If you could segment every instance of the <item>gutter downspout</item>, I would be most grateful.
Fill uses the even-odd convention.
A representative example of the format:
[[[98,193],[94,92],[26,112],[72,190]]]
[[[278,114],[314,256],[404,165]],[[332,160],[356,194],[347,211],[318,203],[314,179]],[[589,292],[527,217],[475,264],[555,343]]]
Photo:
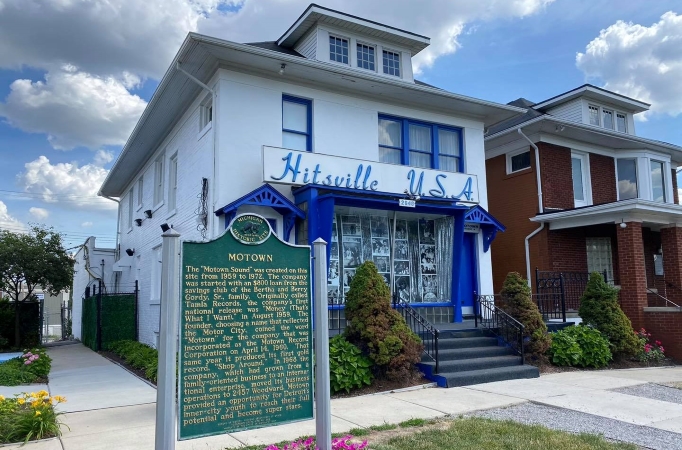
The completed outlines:
[[[538,147],[525,135],[520,126],[517,130],[519,135],[526,139],[534,150],[536,171],[538,202],[538,209],[539,213],[543,213],[544,210],[543,205],[543,200],[541,176],[540,170],[539,151]],[[532,290],[531,275],[530,253],[529,246],[529,240],[543,230],[545,226],[545,222],[541,222],[541,226],[525,237],[525,254],[527,278],[528,285]]]
[[[116,237],[115,256],[115,260],[118,261],[119,257],[119,247],[120,241],[119,243],[120,227],[120,200],[112,197],[100,194],[102,197],[117,203],[117,226]]]
[[[212,99],[213,114],[212,121],[213,121],[211,133],[212,133],[213,159],[213,175],[210,188],[211,190],[211,211],[215,210],[216,197],[217,163],[217,147],[216,143],[217,131],[217,122],[215,119],[218,110],[217,106],[217,97],[214,90],[182,68],[180,61],[177,61],[175,68],[179,71],[186,75],[189,79],[193,81],[203,89],[208,91],[211,95]],[[214,222],[212,217],[210,223]],[[209,224],[207,219],[207,225]]]

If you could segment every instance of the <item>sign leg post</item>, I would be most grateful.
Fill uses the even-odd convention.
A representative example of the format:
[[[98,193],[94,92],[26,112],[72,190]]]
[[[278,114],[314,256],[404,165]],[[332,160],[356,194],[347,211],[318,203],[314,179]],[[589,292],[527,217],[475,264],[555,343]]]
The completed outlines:
[[[175,400],[176,396],[176,364],[178,321],[179,295],[179,276],[180,272],[179,261],[179,242],[180,234],[171,228],[163,234],[162,259],[162,273],[159,351],[156,414],[155,450],[175,450],[177,411]]]
[[[316,442],[319,450],[331,450],[330,382],[329,361],[329,336],[327,296],[327,272],[326,243],[323,239],[319,238],[313,242],[314,260],[314,274],[315,280],[314,297],[315,319],[315,358],[316,362],[315,385],[316,425]]]

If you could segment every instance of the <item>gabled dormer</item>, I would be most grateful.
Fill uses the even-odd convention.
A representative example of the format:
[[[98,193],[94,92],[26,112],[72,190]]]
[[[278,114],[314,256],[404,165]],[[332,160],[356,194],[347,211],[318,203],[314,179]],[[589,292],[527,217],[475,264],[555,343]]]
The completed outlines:
[[[649,104],[594,86],[587,84],[539,103],[532,107],[536,110],[560,118],[628,134],[635,135],[634,115],[649,109]]]
[[[312,3],[299,18],[284,34],[277,42],[280,47],[292,49],[307,58],[360,71],[373,73],[379,76],[414,83],[411,58],[429,45],[431,39],[420,35],[316,5]]]

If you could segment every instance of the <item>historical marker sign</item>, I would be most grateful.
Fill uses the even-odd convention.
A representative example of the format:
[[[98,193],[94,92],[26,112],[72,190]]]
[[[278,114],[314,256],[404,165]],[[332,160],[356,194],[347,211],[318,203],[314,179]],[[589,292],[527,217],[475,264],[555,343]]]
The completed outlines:
[[[179,440],[188,439],[309,419],[313,417],[313,383],[310,248],[306,246],[293,246],[277,239],[265,218],[252,214],[243,214],[234,219],[229,231],[214,241],[206,243],[184,242],[182,257],[182,276],[179,375]]]

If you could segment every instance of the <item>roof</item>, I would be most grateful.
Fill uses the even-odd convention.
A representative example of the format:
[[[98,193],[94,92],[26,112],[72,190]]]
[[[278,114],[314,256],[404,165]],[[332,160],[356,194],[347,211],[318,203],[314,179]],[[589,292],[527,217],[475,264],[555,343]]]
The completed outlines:
[[[290,48],[283,47],[278,45],[276,41],[267,41],[263,42],[247,43],[245,44],[277,52],[294,56],[305,57],[294,50]]]
[[[649,109],[650,104],[589,84],[585,84],[576,88],[533,105],[535,109],[545,109],[576,98],[582,96],[595,99],[595,100],[610,103],[636,113],[645,111]]]
[[[515,127],[520,124],[524,123],[530,120],[543,115],[541,112],[534,110],[536,109],[528,108],[525,113],[511,118],[490,126],[488,130],[486,135],[492,135],[504,130]],[[511,105],[517,101],[507,103]],[[518,104],[512,106],[519,106]]]
[[[313,3],[309,6],[289,29],[277,40],[277,44],[286,47],[293,47],[310,29],[318,24],[326,24],[346,29],[350,31],[372,36],[378,39],[391,42],[409,49],[413,55],[418,53],[430,44],[430,38],[401,29],[321,6]]]
[[[126,188],[132,183],[133,178],[152,156],[163,140],[203,89],[186,75],[176,69],[176,63],[198,80],[208,83],[219,66],[255,72],[260,76],[290,83],[310,83],[320,86],[347,91],[353,95],[430,110],[437,109],[440,113],[469,117],[487,126],[526,112],[520,108],[456,94],[421,83],[408,83],[338,65],[334,65],[301,57],[272,47],[269,43],[242,44],[190,32],[185,40],[165,74],[100,189],[99,195],[110,197],[122,197]],[[285,74],[279,75],[278,71],[283,63],[287,65]]]

